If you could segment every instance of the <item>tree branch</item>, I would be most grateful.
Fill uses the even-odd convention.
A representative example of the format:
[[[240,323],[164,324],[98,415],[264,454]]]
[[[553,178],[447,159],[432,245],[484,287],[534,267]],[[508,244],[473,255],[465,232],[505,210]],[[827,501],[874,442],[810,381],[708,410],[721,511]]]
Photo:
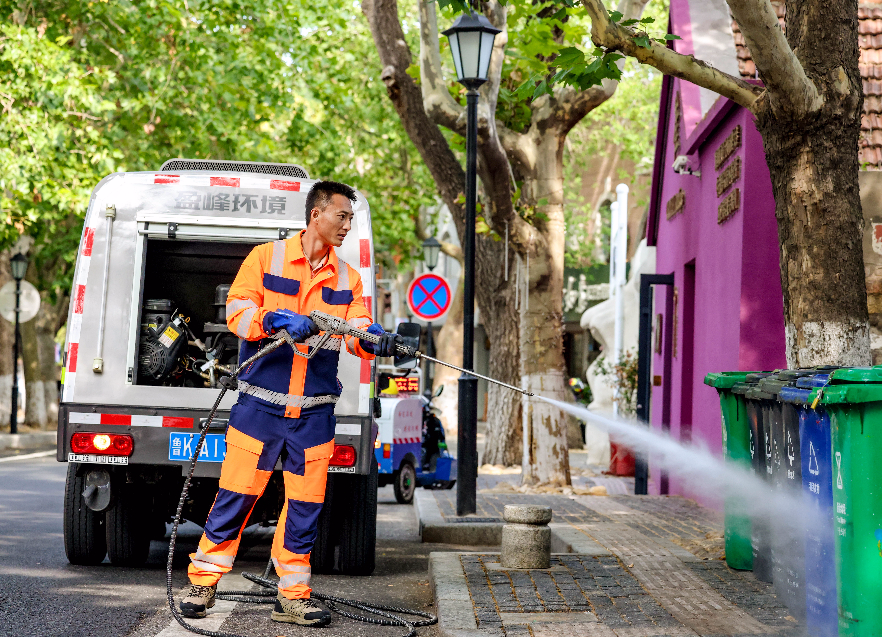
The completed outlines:
[[[434,0],[416,0],[419,7],[420,27],[420,72],[422,96],[425,110],[431,119],[437,124],[445,127],[461,135],[465,135],[465,109],[453,99],[444,81],[440,57],[439,31]]]
[[[594,44],[610,50],[619,51],[657,69],[662,73],[683,79],[727,97],[745,108],[752,109],[764,89],[713,68],[706,63],[691,56],[679,54],[663,45],[651,41],[648,49],[637,45],[634,41],[634,33],[628,29],[612,22],[601,0],[581,0],[592,21],[591,33]]]
[[[502,31],[495,40],[487,82],[481,88],[482,99],[479,103],[478,124],[480,175],[487,197],[486,204],[490,212],[484,216],[491,227],[501,234],[507,221],[514,246],[528,245],[535,240],[535,230],[516,213],[512,200],[514,179],[508,155],[500,140],[500,133],[509,137],[521,135],[505,128],[494,117],[498,96],[507,39],[505,8],[494,0],[486,4],[488,19]],[[454,100],[443,80],[435,3],[431,0],[418,0],[420,19],[420,61],[421,89],[425,111],[434,122],[461,135],[466,135],[466,113],[464,108]]]
[[[618,81],[604,80],[602,85],[593,87],[583,91],[567,86],[555,89],[554,107],[551,111],[554,119],[558,120],[563,131],[567,132],[590,112],[611,97],[614,93],[618,85]],[[623,14],[623,20],[640,18],[643,12],[648,0],[620,0],[617,10]],[[616,63],[622,68],[623,60]]]
[[[739,25],[748,48],[765,85],[772,106],[784,111],[799,115],[810,113],[819,109],[824,102],[815,85],[806,75],[804,69],[791,48],[780,26],[776,13],[769,0],[727,0],[733,16]]]

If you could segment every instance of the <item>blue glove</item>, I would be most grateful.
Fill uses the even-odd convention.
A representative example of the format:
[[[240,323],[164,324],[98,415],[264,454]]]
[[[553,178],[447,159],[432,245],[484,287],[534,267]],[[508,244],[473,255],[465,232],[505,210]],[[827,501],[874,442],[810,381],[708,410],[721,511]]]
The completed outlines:
[[[396,352],[396,344],[400,337],[396,334],[388,333],[378,324],[374,323],[368,327],[366,331],[375,335],[381,336],[380,342],[376,344],[362,339],[359,341],[361,346],[365,351],[381,357],[387,357],[394,356]]]
[[[301,315],[285,309],[281,309],[273,312],[269,312],[265,315],[263,323],[264,331],[270,334],[273,334],[280,330],[285,329],[294,340],[300,343],[304,342],[311,336],[318,334],[320,331],[318,327],[309,317]]]

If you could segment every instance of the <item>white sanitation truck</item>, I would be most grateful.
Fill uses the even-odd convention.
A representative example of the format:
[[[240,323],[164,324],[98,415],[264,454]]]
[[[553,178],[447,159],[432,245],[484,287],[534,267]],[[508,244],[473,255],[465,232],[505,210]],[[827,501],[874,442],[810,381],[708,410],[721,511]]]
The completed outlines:
[[[151,540],[163,537],[174,513],[199,431],[220,391],[220,380],[238,367],[239,340],[225,325],[225,298],[243,260],[255,245],[290,237],[305,226],[305,198],[313,182],[304,169],[296,165],[174,159],[155,172],[114,173],[101,181],[92,194],[78,252],[69,314],[57,443],[57,461],[68,463],[64,510],[64,540],[68,561],[77,564],[99,564],[107,555],[113,565],[137,565],[146,561]],[[377,465],[374,455],[375,366],[344,351],[340,352],[339,379],[344,389],[336,408],[336,446],[312,559],[314,572],[338,569],[347,574],[370,574],[374,567],[376,528]],[[214,499],[225,451],[224,432],[237,392],[228,392],[203,446],[183,516],[202,526]],[[358,193],[353,226],[337,255],[361,273],[366,306],[375,315],[375,269],[369,204]],[[248,521],[268,525],[277,521],[285,497],[280,463]]]

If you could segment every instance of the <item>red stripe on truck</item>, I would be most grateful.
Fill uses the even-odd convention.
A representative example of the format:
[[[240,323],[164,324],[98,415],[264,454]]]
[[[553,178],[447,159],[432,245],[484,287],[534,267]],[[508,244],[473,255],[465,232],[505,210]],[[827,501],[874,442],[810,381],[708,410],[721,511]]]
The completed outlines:
[[[69,345],[68,358],[67,356],[68,361],[67,372],[72,373],[76,372],[77,359],[78,353],[78,343],[72,343]]]
[[[370,256],[370,241],[367,239],[360,239],[360,267],[370,267],[371,263]]]
[[[270,189],[290,191],[300,192],[300,182],[295,182],[280,180],[270,180]]]
[[[369,384],[371,381],[371,362],[363,359],[361,360],[360,381],[361,384]]]
[[[219,186],[240,187],[240,178],[224,177],[210,177],[210,186]]]
[[[363,301],[368,313],[372,315],[371,304],[372,306],[372,300],[370,296],[363,296]]]
[[[192,428],[194,423],[193,418],[177,417],[162,417],[162,427]]]
[[[180,175],[163,175],[157,174],[154,178],[154,184],[170,184],[179,183],[180,179]]]
[[[83,314],[83,308],[85,292],[85,285],[77,285],[74,300],[73,314]]]
[[[107,414],[101,414],[100,425],[106,425],[131,426],[131,415]]]
[[[91,227],[87,227],[84,233],[82,256],[91,256],[95,229]]]

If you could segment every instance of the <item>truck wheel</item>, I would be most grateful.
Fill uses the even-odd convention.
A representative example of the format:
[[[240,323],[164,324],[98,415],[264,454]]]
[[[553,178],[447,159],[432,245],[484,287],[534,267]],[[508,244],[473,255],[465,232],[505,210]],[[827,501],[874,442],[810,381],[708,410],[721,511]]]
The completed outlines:
[[[340,570],[345,575],[370,575],[375,569],[376,538],[377,496],[378,471],[376,462],[372,462],[370,475],[336,476],[339,480],[336,485],[339,489],[337,493],[347,493],[348,497],[343,508],[340,542]],[[341,497],[340,505],[345,503]]]
[[[68,463],[64,502],[64,522],[63,527],[65,552],[70,563],[77,565],[95,565],[102,562],[107,552],[104,529],[105,513],[96,513],[87,507],[81,495],[85,489],[85,476],[76,476],[78,464]]]
[[[125,483],[123,478],[114,482],[113,486],[117,491],[116,504],[106,512],[106,539],[109,558],[112,564],[118,566],[141,566],[146,562],[149,554],[152,527],[150,518],[151,506],[145,507],[145,502],[150,503],[149,497],[134,485]]]
[[[311,569],[313,573],[331,573],[335,565],[335,540],[333,529],[339,527],[335,522],[334,515],[339,508],[334,499],[334,486],[336,475],[328,474],[324,504],[318,518],[316,539],[310,557]]]
[[[413,464],[405,460],[402,464],[398,472],[395,473],[393,486],[395,497],[398,503],[405,504],[411,504],[416,486],[416,473]]]

